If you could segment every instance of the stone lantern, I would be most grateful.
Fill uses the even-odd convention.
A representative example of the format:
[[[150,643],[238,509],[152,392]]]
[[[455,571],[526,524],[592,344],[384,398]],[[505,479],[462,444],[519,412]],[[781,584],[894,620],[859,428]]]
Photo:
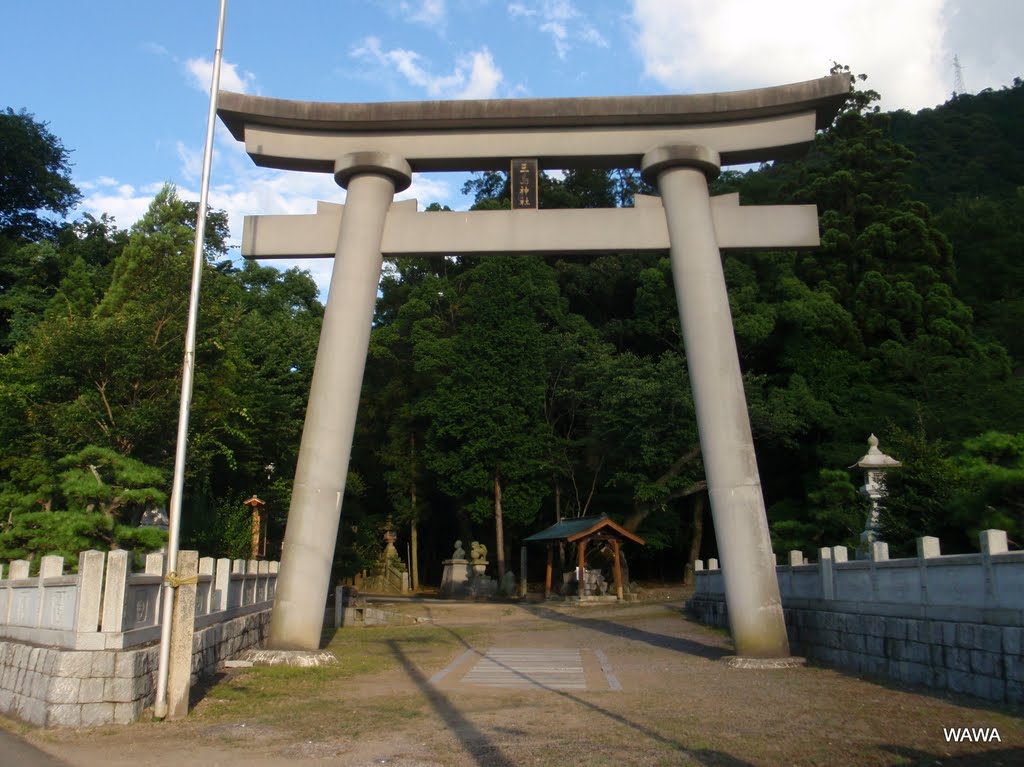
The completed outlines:
[[[385,543],[385,549],[382,558],[386,561],[393,558],[399,558],[399,555],[394,545],[397,537],[391,515],[389,515],[383,527],[383,539]]]
[[[865,484],[859,488],[860,492],[870,500],[871,506],[865,528],[861,535],[861,549],[868,549],[878,538],[879,513],[884,499],[887,495],[884,477],[887,471],[901,467],[902,463],[879,450],[879,439],[872,433],[868,439],[868,452],[855,464],[849,467],[850,469],[859,468],[864,469]]]
[[[267,536],[267,520],[264,510],[266,503],[255,495],[243,502],[251,511],[251,535],[250,558],[255,559],[266,556]]]

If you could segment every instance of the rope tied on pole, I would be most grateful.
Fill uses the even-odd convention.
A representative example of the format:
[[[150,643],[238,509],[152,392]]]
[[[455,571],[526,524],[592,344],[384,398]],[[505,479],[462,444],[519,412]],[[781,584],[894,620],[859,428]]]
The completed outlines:
[[[175,589],[185,585],[198,584],[198,576],[196,575],[185,577],[178,576],[177,572],[169,572],[164,579],[165,582],[170,588]]]

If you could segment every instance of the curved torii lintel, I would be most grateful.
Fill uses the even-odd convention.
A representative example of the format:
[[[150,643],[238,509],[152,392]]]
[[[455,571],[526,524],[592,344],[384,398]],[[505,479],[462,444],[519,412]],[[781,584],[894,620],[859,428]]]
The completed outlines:
[[[647,150],[667,144],[698,144],[716,149],[725,165],[775,159],[803,151],[818,129],[828,125],[850,93],[850,75],[841,74],[785,85],[747,90],[686,95],[356,103],[287,100],[221,91],[218,114],[236,139],[243,141],[256,164],[280,169],[332,172],[335,158],[369,146],[405,157],[414,171],[451,171],[504,169],[510,157],[537,157],[542,167],[636,167]]]

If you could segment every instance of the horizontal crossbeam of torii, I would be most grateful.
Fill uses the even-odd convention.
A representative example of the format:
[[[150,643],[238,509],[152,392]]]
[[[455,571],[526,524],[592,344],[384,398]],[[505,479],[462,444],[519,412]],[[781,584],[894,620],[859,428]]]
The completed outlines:
[[[585,253],[667,252],[670,244],[665,214],[659,197],[636,195],[634,208],[560,210],[476,211],[463,212],[445,211],[417,212],[416,200],[395,201],[388,210],[380,248],[384,257],[419,256]],[[711,198],[711,213],[719,249],[807,248],[819,245],[816,205],[740,207],[737,193]],[[241,255],[257,259],[334,257],[345,205],[319,201],[316,214],[245,216]]]
[[[735,194],[711,199],[706,182],[724,165],[798,156],[833,118],[850,94],[850,75],[839,74],[801,83],[729,93],[635,97],[416,102],[356,104],[290,101],[223,92],[217,113],[257,164],[281,169],[331,173],[347,191],[345,206],[320,203],[316,215],[246,217],[243,254],[254,258],[335,257],[298,460],[271,626],[270,645],[280,650],[318,648],[377,290],[384,255],[460,255],[514,253],[669,251],[734,644],[739,655],[767,658],[786,657],[789,649],[720,254],[722,248],[800,248],[819,244],[815,206],[740,206]],[[633,209],[417,212],[415,202],[394,202],[395,194],[409,187],[413,172],[507,169],[512,158],[536,158],[541,169],[636,167],[660,192],[660,199],[639,196]]]

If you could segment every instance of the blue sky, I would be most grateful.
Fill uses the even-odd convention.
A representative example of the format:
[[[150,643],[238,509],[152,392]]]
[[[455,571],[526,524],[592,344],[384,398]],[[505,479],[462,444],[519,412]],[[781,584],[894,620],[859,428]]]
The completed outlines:
[[[635,0],[626,3],[607,0],[228,0],[222,88],[275,97],[322,101],[364,101],[694,93],[775,85],[823,76],[835,59],[869,75],[868,85],[883,93],[883,108],[916,110],[943,102],[954,88],[953,55],[957,55],[967,91],[1007,85],[1024,73],[1024,48],[1016,38],[1024,27],[1024,3],[1014,0],[866,0],[844,3],[798,0]],[[164,181],[174,182],[183,196],[197,199],[219,1],[181,0],[174,2],[36,0],[7,4],[3,11],[4,43],[0,48],[0,107],[24,108],[45,122],[72,152],[73,178],[84,194],[81,212],[111,213],[123,228],[135,221]],[[344,195],[327,176],[257,170],[219,123],[212,176],[211,205],[228,210],[233,232],[240,233],[243,214],[314,211],[316,199],[341,201]],[[463,207],[462,176],[424,175],[402,196]],[[320,283],[325,279],[327,263],[307,262]]]

